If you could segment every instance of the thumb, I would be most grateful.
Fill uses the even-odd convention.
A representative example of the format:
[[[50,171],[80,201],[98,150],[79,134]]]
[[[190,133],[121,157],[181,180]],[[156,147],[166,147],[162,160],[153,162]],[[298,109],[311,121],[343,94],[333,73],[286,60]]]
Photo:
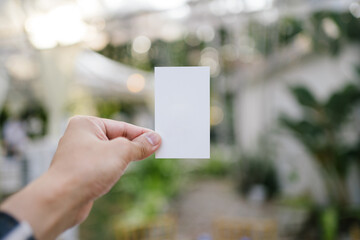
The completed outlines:
[[[140,160],[145,158],[149,156],[155,152],[160,146],[161,142],[161,138],[160,135],[152,131],[143,134],[137,137],[131,141],[130,154],[131,159],[129,160]]]

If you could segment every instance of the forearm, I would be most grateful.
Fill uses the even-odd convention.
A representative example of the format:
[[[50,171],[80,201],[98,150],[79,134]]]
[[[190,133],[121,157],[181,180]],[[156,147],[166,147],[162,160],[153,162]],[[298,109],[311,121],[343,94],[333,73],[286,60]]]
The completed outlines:
[[[73,216],[80,201],[77,199],[76,192],[72,188],[72,183],[65,179],[58,178],[53,174],[45,173],[44,175],[30,184],[24,189],[10,197],[0,206],[0,210],[11,215],[20,221],[25,221],[29,223],[33,230],[36,239],[54,239],[55,237],[66,229],[74,225],[76,216]]]

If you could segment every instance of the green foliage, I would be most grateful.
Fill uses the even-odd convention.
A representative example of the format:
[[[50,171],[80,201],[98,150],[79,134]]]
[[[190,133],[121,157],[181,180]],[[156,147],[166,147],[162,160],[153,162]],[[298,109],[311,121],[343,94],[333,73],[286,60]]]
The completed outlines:
[[[248,28],[249,30],[249,35],[255,42],[256,49],[265,56],[267,56],[274,52],[279,47],[287,46],[292,43],[299,34],[303,34],[310,37],[313,46],[313,50],[319,52],[329,52],[333,54],[337,54],[340,52],[342,45],[348,41],[360,41],[360,21],[349,12],[318,11],[312,14],[309,19],[303,19],[294,17],[286,16],[271,24],[261,22],[254,20],[250,21]],[[328,33],[324,28],[325,22],[332,24],[331,29],[336,28],[333,36]]]
[[[242,194],[247,194],[251,189],[255,185],[263,185],[267,192],[268,197],[271,198],[277,194],[279,190],[279,186],[277,176],[277,172],[273,162],[271,160],[264,157],[256,156],[244,156],[240,159],[238,169],[237,167],[235,175],[237,179],[238,184],[238,188]]]
[[[190,52],[194,50],[199,51],[205,48],[205,44],[199,40],[199,44],[195,46],[190,46],[184,39],[172,42],[167,42],[160,40],[153,40],[151,48],[148,55],[140,58],[133,54],[131,50],[131,44],[127,43],[122,45],[116,46],[110,44],[106,46],[103,50],[99,51],[99,53],[109,58],[127,65],[146,71],[152,71],[155,66],[162,66],[166,65],[177,66],[186,66],[193,65],[188,57]]]
[[[132,226],[144,223],[162,213],[165,209],[170,199],[176,196],[181,186],[181,179],[182,169],[179,160],[169,159],[156,159],[152,156],[145,160],[132,163],[126,173],[110,192],[95,202],[93,209],[89,217],[82,226],[81,231],[82,238],[87,239],[114,239],[114,227],[119,223]]]
[[[281,45],[286,45],[290,43],[294,38],[298,34],[302,32],[304,28],[303,23],[298,19],[296,19],[288,17],[284,17],[281,21],[280,20],[278,25],[279,31],[279,41]]]
[[[338,213],[336,208],[330,207],[322,211],[322,212],[320,216],[320,222],[322,230],[322,239],[325,240],[335,240],[337,236],[338,228]]]
[[[279,200],[279,204],[284,206],[289,207],[296,209],[312,209],[314,205],[314,201],[312,199],[309,195],[303,195],[301,196],[291,197],[285,196]]]
[[[349,116],[352,112],[356,103],[360,100],[360,91],[358,87],[352,84],[348,84],[342,89],[332,95],[324,105],[324,110],[325,110],[331,124],[335,127],[340,127],[342,123],[344,123]]]
[[[332,93],[329,98],[324,101],[319,101],[307,87],[303,86],[292,87],[291,92],[298,103],[302,108],[303,114],[300,119],[294,119],[288,116],[284,115],[280,118],[280,123],[294,134],[299,141],[322,167],[324,172],[324,179],[328,180],[328,189],[332,196],[334,201],[341,203],[346,203],[348,199],[345,183],[346,174],[349,165],[353,160],[359,148],[358,142],[349,145],[342,140],[342,128],[347,124],[355,109],[360,101],[360,91],[359,87],[353,84],[348,84],[340,89]]]
[[[338,54],[344,44],[349,41],[360,41],[360,21],[349,12],[318,11],[314,13],[311,17],[309,27],[306,31],[311,35],[313,45],[315,51],[327,51],[333,54]],[[331,22],[338,32],[338,37],[335,33],[333,37],[327,33],[324,28],[324,21]]]
[[[297,87],[291,88],[292,94],[301,105],[312,108],[317,108],[317,101],[314,96],[310,90],[303,86],[299,86]]]
[[[329,51],[334,55],[339,53],[341,45],[341,38],[339,37],[329,36],[325,29],[324,30],[325,20],[327,23],[331,22],[333,26],[335,26],[338,31],[340,31],[339,24],[336,20],[339,14],[334,14],[331,12],[325,12],[321,11],[313,14],[314,15],[310,18],[312,27],[309,31],[313,37],[312,36],[312,41],[315,51]]]
[[[312,43],[313,51],[328,52],[336,54],[340,52],[342,46],[349,41],[360,42],[360,21],[349,12],[316,11],[310,17],[305,19],[297,17],[286,16],[281,18],[274,23],[270,24],[253,19],[249,22],[247,27],[248,35],[255,43],[255,50],[264,56],[268,56],[280,47],[288,46],[301,34],[309,37]],[[147,56],[140,57],[133,54],[131,49],[132,45],[130,42],[117,46],[110,44],[100,51],[99,53],[109,58],[127,65],[147,71],[152,71],[155,66],[162,66],[166,65],[179,66],[187,66],[197,64],[191,52],[198,52],[202,50],[206,47],[205,43],[196,38],[194,34],[190,33],[186,38],[192,38],[199,43],[191,45],[184,38],[173,42],[167,42],[157,39],[153,40],[151,48]],[[220,47],[231,42],[231,34],[225,27],[221,26],[215,30],[220,40]],[[223,70],[230,72],[239,66],[226,63],[226,59],[220,59],[219,63],[223,65]],[[324,29],[324,22],[331,22],[332,26],[336,28],[337,33],[332,36]]]
[[[106,118],[112,118],[114,115],[115,114],[120,112],[121,106],[120,102],[115,100],[109,100],[99,99],[96,103],[97,114],[99,117]]]
[[[274,52],[277,47],[285,46],[289,44],[294,40],[297,35],[303,31],[303,24],[300,20],[290,17],[286,17],[270,25],[264,24],[254,20],[250,22],[248,27],[249,31],[249,35],[255,42],[255,46],[258,51],[265,56],[267,56]]]
[[[230,173],[232,164],[228,162],[221,159],[213,158],[206,160],[202,160],[200,161],[204,161],[200,166],[193,171],[194,175],[199,176],[221,177],[224,177]]]
[[[133,168],[123,177],[121,183],[115,188],[132,199],[133,208],[139,208],[139,204],[143,204],[144,198],[159,195],[167,197],[171,197],[175,195],[179,189],[180,183],[179,179],[181,171],[179,160],[171,160],[155,159],[152,157],[144,161],[133,163]]]
[[[21,112],[18,120],[23,122],[26,126],[26,133],[29,138],[34,139],[45,136],[47,131],[48,121],[48,115],[46,110],[44,106],[38,101],[30,101],[28,105],[24,107]],[[7,120],[12,117],[9,110],[7,105],[5,104],[3,108],[0,113],[0,140],[2,137],[2,130]],[[35,127],[31,125],[36,125]]]
[[[138,103],[131,102],[121,101],[115,98],[106,99],[100,98],[95,99],[96,104],[97,116],[104,118],[113,118],[114,116],[115,115],[120,113],[125,115],[128,116],[132,116],[137,108],[137,104],[140,106],[143,106],[142,103]]]

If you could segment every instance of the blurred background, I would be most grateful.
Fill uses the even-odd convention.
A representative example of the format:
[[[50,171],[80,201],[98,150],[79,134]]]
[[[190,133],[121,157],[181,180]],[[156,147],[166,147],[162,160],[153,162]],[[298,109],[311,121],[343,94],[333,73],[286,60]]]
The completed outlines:
[[[0,0],[0,198],[4,199],[46,171],[69,118],[76,114],[94,115],[128,122],[153,129],[154,99],[153,90],[155,66],[211,66],[211,160],[157,160],[152,157],[144,161],[132,163],[127,172],[109,193],[97,201],[89,217],[83,224],[68,231],[59,238],[64,240],[87,239],[201,239],[252,240],[293,239],[360,240],[360,1],[351,0],[134,0]]]

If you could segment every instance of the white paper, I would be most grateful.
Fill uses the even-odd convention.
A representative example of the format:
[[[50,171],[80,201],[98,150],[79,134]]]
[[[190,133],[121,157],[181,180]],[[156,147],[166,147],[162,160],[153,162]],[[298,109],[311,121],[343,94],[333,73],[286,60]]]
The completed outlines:
[[[162,143],[160,148],[155,154],[156,158],[210,158],[210,74],[209,67],[155,67],[155,130],[162,138]]]

